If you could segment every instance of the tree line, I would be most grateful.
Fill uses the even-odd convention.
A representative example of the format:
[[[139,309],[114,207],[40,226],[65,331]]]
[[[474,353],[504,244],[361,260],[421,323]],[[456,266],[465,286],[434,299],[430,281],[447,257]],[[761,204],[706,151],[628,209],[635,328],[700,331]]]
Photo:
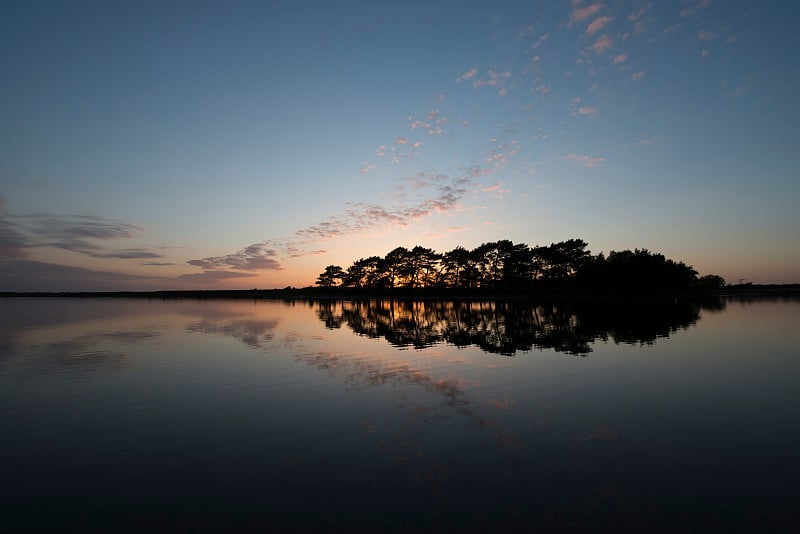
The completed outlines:
[[[580,239],[570,239],[545,246],[535,246],[504,240],[484,243],[471,250],[459,246],[443,254],[422,246],[395,248],[382,257],[374,256],[358,259],[345,269],[338,265],[328,265],[315,281],[317,285],[327,288],[339,286],[366,292],[391,290],[396,288],[477,291],[483,293],[509,293],[539,289],[609,290],[622,291],[684,291],[698,289],[716,289],[724,286],[726,281],[717,275],[698,276],[697,271],[684,263],[644,249],[613,251],[607,255],[590,253],[587,242]]]

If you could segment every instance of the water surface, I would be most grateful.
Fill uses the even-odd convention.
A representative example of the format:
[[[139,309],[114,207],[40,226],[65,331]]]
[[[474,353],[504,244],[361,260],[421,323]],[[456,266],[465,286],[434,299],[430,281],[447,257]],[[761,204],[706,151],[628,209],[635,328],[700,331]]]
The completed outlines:
[[[359,529],[423,529],[539,526],[565,528],[646,526],[656,529],[788,529],[798,503],[800,416],[799,301],[672,301],[655,305],[329,301],[315,302],[86,299],[2,299],[0,303],[0,449],[4,461],[1,504],[5,525],[20,530],[254,530],[311,526]]]

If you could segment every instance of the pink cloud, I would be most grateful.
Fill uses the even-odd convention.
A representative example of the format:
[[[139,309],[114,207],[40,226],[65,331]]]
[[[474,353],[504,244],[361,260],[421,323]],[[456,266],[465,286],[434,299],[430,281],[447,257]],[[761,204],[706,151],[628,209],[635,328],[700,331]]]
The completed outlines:
[[[623,53],[618,55],[613,58],[613,62],[614,64],[618,64],[623,62],[627,60],[628,55]]]
[[[573,162],[582,164],[585,168],[586,167],[592,168],[603,164],[606,158],[600,157],[593,157],[586,155],[574,153],[569,153],[562,156],[562,159]]]
[[[631,74],[630,78],[633,80],[637,80],[644,76],[645,75],[645,71],[642,70],[635,73]]]
[[[599,12],[603,6],[601,3],[596,3],[583,7],[579,7],[573,3],[574,6],[571,15],[569,24],[570,26],[578,22],[582,22]]]
[[[398,145],[407,145],[409,142],[407,138],[401,137],[396,137],[394,141],[395,144]]]
[[[577,112],[581,115],[594,115],[600,112],[599,111],[596,107],[590,106],[584,106],[579,108],[578,108]]]
[[[456,79],[457,84],[463,82],[461,81],[467,80],[472,78],[476,75],[478,71],[476,68],[473,68],[463,74]]]
[[[609,16],[603,16],[596,19],[591,23],[587,27],[586,31],[587,35],[591,36],[592,35],[610,23],[613,19]]]
[[[230,269],[237,270],[248,271],[269,269],[274,270],[281,270],[282,268],[279,262],[273,258],[277,253],[274,249],[268,248],[269,244],[266,242],[260,242],[249,246],[233,254],[187,261],[188,264],[202,268],[205,271],[226,271]]]
[[[592,45],[592,49],[599,54],[604,52],[612,46],[612,42],[611,38],[607,35],[603,35]]]
[[[627,17],[629,21],[634,22],[638,20],[648,11],[653,7],[653,3],[649,2],[641,8],[636,12],[631,14]]]

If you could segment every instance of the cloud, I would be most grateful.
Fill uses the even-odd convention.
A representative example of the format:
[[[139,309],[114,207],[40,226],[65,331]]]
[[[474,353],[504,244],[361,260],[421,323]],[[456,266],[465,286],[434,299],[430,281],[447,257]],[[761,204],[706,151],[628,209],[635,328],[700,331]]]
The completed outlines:
[[[696,11],[707,8],[711,4],[711,0],[701,0],[696,4],[687,8],[680,10],[680,16],[684,18],[692,16]]]
[[[246,273],[235,271],[217,270],[211,269],[199,273],[183,274],[178,279],[195,282],[213,282],[223,280],[239,278],[248,278],[257,276],[257,274],[251,273]]]
[[[227,269],[231,269],[243,271],[264,270],[282,270],[280,263],[274,257],[278,253],[273,249],[267,248],[267,242],[261,242],[249,246],[233,254],[187,261],[188,264],[199,267],[207,271],[221,272]]]
[[[577,113],[584,116],[589,115],[595,115],[600,112],[598,111],[600,110],[595,107],[591,106],[582,106],[577,109]]]
[[[140,236],[145,230],[135,225],[100,217],[80,215],[72,215],[62,216],[35,214],[23,217],[26,227],[38,236],[47,237],[57,241],[62,240],[66,241],[84,239],[97,239],[102,240],[132,238]]]
[[[172,262],[171,262],[143,262],[142,265],[147,266],[172,266],[176,264]]]
[[[732,97],[739,97],[744,95],[750,92],[751,88],[745,85],[742,85],[737,87],[731,91],[725,94],[725,96]]]
[[[614,19],[609,16],[603,16],[596,19],[591,23],[587,26],[586,33],[589,37],[606,26]]]
[[[468,80],[476,76],[478,72],[477,68],[472,68],[457,78],[455,82],[460,83],[463,81]]]
[[[607,35],[603,35],[592,44],[591,48],[595,53],[600,54],[606,51],[612,46],[612,42],[611,38]]]
[[[632,22],[636,22],[648,11],[653,7],[653,2],[649,2],[643,6],[637,11],[628,15],[627,19]]]
[[[573,2],[573,8],[568,25],[571,26],[577,23],[582,22],[595,15],[602,9],[603,5],[600,3],[596,3],[581,7],[580,2]]]
[[[29,246],[25,237],[21,233],[16,230],[15,225],[0,214],[0,258],[20,258],[24,257]],[[0,196],[0,209],[2,209],[5,200]]]
[[[700,30],[698,33],[698,38],[702,41],[710,41],[715,39],[716,38],[716,34],[714,31],[710,30]]]
[[[372,164],[368,162],[364,162],[364,163],[360,170],[361,174],[364,175],[368,174],[368,173],[373,171],[377,168],[375,164]]]
[[[574,153],[569,153],[562,156],[562,159],[573,162],[582,164],[585,167],[590,167],[588,168],[596,167],[601,165],[605,162],[605,158],[596,156],[594,157],[586,155]]]
[[[397,205],[388,207],[372,203],[349,203],[343,214],[331,217],[327,220],[297,231],[294,235],[302,243],[310,241],[315,242],[367,233],[392,227],[407,227],[414,221],[431,215],[438,212],[447,212],[456,209],[467,190],[467,186],[470,182],[467,177],[453,178],[445,174],[431,172],[418,174],[408,180],[422,193],[432,191],[435,195],[421,198],[411,205]]]
[[[643,70],[636,72],[631,74],[630,77],[633,80],[637,80],[641,78],[645,75],[645,71]]]
[[[28,249],[39,247],[54,247],[100,259],[154,259],[164,257],[160,254],[143,248],[108,249],[96,242],[140,237],[144,230],[136,225],[99,217],[79,215],[69,215],[65,216],[41,214],[29,214],[10,218],[0,216],[0,257],[11,258],[25,257]]]
[[[409,142],[407,138],[403,137],[396,137],[394,141],[395,144],[398,145],[407,145]]]
[[[481,189],[482,192],[490,194],[496,198],[502,198],[509,191],[503,187],[503,182],[495,182]]]
[[[613,62],[614,64],[618,64],[626,61],[628,56],[626,56],[628,55],[623,53],[618,55],[613,58]]]
[[[139,248],[128,248],[109,252],[101,253],[97,253],[90,250],[84,251],[78,251],[92,257],[99,258],[135,259],[153,259],[163,257],[159,254],[155,253]]]
[[[131,289],[141,290],[145,286],[164,286],[167,279],[158,277],[146,277],[114,272],[97,270],[42,262],[19,258],[0,259],[0,291],[34,292],[41,291],[49,292],[74,291],[113,291]]]

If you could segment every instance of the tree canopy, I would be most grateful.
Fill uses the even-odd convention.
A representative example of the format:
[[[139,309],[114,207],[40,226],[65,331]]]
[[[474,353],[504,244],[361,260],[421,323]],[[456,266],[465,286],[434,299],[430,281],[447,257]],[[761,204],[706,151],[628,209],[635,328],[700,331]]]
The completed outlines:
[[[509,294],[537,289],[560,289],[617,292],[673,292],[700,289],[715,289],[725,285],[725,281],[717,275],[698,276],[697,271],[690,266],[644,249],[612,251],[606,256],[602,254],[594,255],[588,250],[588,244],[580,239],[571,239],[544,246],[534,246],[505,240],[483,243],[471,250],[459,246],[443,254],[422,246],[410,248],[397,247],[382,257],[374,256],[358,259],[345,269],[336,265],[328,265],[315,282],[322,287],[340,286],[363,291],[401,289],[421,289],[460,290],[470,292]]]

